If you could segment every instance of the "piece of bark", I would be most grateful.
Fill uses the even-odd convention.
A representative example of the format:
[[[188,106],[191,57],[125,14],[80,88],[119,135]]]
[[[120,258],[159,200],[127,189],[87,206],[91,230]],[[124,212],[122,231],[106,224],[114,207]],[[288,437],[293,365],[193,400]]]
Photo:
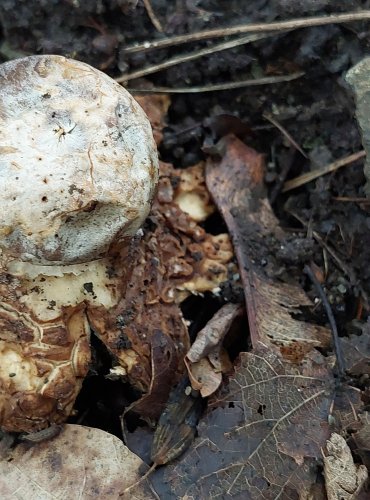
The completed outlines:
[[[260,344],[271,346],[289,359],[298,362],[314,347],[328,348],[332,337],[326,328],[293,318],[300,312],[300,307],[313,305],[299,284],[293,278],[287,277],[286,282],[281,281],[279,263],[275,255],[284,245],[286,236],[279,224],[269,204],[264,183],[264,156],[258,153],[233,136],[226,136],[218,143],[218,148],[222,155],[221,159],[209,158],[206,167],[206,182],[216,204],[224,218],[233,241],[244,289],[252,344],[255,348]]]

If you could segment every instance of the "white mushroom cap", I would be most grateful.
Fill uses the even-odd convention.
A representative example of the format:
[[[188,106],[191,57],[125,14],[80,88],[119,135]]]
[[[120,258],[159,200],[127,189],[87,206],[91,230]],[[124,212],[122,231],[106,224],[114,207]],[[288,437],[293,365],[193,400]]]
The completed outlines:
[[[158,159],[150,125],[143,111],[125,89],[103,73],[81,62],[54,55],[28,57],[8,62],[0,66],[0,246],[10,258],[45,265],[66,265],[94,260],[106,254],[111,245],[135,234],[148,213],[158,177]]]

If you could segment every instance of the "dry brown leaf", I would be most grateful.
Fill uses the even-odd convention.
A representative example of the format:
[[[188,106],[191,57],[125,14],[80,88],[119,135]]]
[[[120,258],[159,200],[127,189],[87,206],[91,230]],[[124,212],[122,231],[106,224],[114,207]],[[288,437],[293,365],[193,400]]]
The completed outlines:
[[[185,362],[193,389],[199,390],[203,397],[207,397],[214,393],[219,387],[222,381],[223,364],[221,357],[227,353],[222,354],[222,342],[232,323],[235,319],[242,311],[241,305],[235,304],[225,304],[211,319],[206,325],[198,334],[194,342],[185,357]]]
[[[193,441],[196,431],[196,426],[203,409],[204,409],[204,403],[198,392],[192,391],[186,376],[184,377],[176,387],[171,392],[164,409],[159,419],[153,440],[151,452],[151,458],[155,466],[168,463],[176,458],[184,452],[190,445]]]
[[[292,316],[301,306],[311,304],[302,290],[294,281],[283,282],[277,278],[274,251],[285,239],[267,202],[262,184],[263,174],[263,157],[233,137],[223,139],[224,155],[222,160],[209,162],[207,169],[207,183],[232,235],[244,286],[254,352],[240,354],[240,360],[230,381],[211,398],[207,414],[198,425],[198,437],[179,462],[163,474],[174,496],[182,498],[231,498],[259,500],[312,498],[312,488],[316,481],[318,460],[322,458],[321,451],[330,435],[330,425],[348,423],[355,421],[360,395],[358,391],[343,386],[339,397],[336,393],[336,386],[331,370],[331,359],[326,360],[314,347],[328,347],[331,337],[326,329],[296,320]],[[334,402],[339,404],[332,417]],[[152,480],[157,481],[159,470]]]
[[[185,357],[184,361],[188,372],[190,382],[193,389],[200,391],[202,397],[207,397],[217,391],[222,382],[222,371],[219,369],[215,369],[208,358],[203,358],[195,363],[192,363]]]
[[[217,348],[222,342],[232,323],[237,316],[241,313],[242,309],[238,304],[233,304],[226,304],[220,308],[202,330],[198,333],[194,342],[186,355],[189,360],[194,363],[207,356]]]
[[[101,430],[82,426],[66,424],[60,434],[51,440],[36,444],[19,444],[15,449],[11,451],[8,457],[0,462],[0,498],[8,500],[51,500],[56,498],[73,499],[78,498],[82,500],[101,498],[108,499],[115,499],[122,498],[143,500],[155,498],[145,482],[140,483],[125,496],[120,497],[124,490],[138,481],[148,468],[140,458],[135,455],[116,437]]]
[[[256,347],[260,343],[273,347],[289,360],[298,362],[315,346],[326,347],[330,346],[330,332],[325,328],[294,319],[291,315],[299,312],[300,306],[307,306],[311,304],[301,287],[293,281],[283,282],[277,278],[278,271],[274,253],[283,246],[285,236],[268,202],[263,182],[264,174],[264,157],[233,136],[227,136],[219,142],[219,148],[224,153],[221,160],[209,160],[206,169],[206,182],[215,202],[223,216],[233,240],[245,293],[252,345]]]
[[[325,366],[324,358],[320,354],[307,356],[299,367],[281,359],[270,351],[265,350],[257,353],[242,353],[235,375],[226,387],[211,400],[209,412],[198,426],[199,437],[178,464],[169,469],[166,476],[176,497],[187,498],[231,498],[261,500],[280,498],[289,499],[308,492],[316,477],[316,460],[321,457],[321,450],[330,434],[327,418],[333,395],[333,380],[330,372]]]
[[[357,496],[361,490],[368,477],[367,468],[363,465],[357,465],[355,464],[349,447],[343,437],[334,432],[326,443],[327,452],[324,456],[324,472],[326,488],[328,500],[356,500]]]

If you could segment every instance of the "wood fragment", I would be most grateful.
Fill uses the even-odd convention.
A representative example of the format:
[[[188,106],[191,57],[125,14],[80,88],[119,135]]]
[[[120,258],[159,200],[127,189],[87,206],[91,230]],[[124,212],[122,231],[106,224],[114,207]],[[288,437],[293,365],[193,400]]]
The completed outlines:
[[[34,443],[39,443],[44,441],[49,440],[59,435],[62,429],[62,425],[51,425],[50,427],[34,432],[21,434],[20,438],[22,441],[26,441]]]
[[[350,164],[366,156],[366,152],[363,150],[360,151],[352,154],[343,158],[339,159],[328,165],[322,168],[316,169],[301,175],[290,180],[285,183],[282,192],[287,192],[291,190],[301,186],[317,178],[327,174],[333,172],[342,167]]]
[[[263,113],[263,117],[275,126],[283,135],[294,148],[298,151],[308,160],[308,156],[298,143],[297,143],[287,130],[269,113]]]
[[[140,44],[136,44],[125,49],[125,53],[133,53],[183,44],[212,38],[216,38],[240,34],[272,31],[277,32],[294,29],[332,24],[348,23],[356,21],[362,21],[370,19],[370,10],[363,10],[361,11],[349,12],[341,14],[331,14],[327,16],[317,16],[280,21],[268,23],[260,23],[246,24],[197,32],[173,37],[160,40],[147,41]]]
[[[322,287],[315,274],[307,264],[304,268],[304,271],[308,276],[312,282],[321,300],[327,315],[331,329],[332,333],[333,344],[335,355],[336,355],[338,372],[341,378],[344,378],[345,374],[345,363],[341,346],[339,339],[336,323],[330,304]]]
[[[359,197],[350,197],[342,196],[332,197],[333,200],[341,202],[350,202],[364,204],[370,204],[370,200],[369,198]]]
[[[114,79],[119,83],[122,83],[134,79],[149,75],[168,68],[182,63],[191,61],[210,54],[244,45],[270,36],[269,34],[253,34],[244,37],[225,42],[209,47],[173,57],[162,62],[136,71],[131,73],[125,73]]]
[[[134,94],[140,93],[147,94],[153,93],[156,94],[164,93],[168,94],[191,93],[197,93],[219,91],[236,89],[246,87],[264,85],[275,84],[294,80],[304,75],[304,72],[297,72],[290,74],[265,77],[254,79],[243,80],[234,82],[229,82],[217,84],[192,87],[179,87],[175,88],[167,87],[154,87],[150,89],[128,88],[126,89]]]
[[[152,7],[150,0],[143,0],[144,5],[148,15],[154,27],[162,34],[164,30],[161,24]]]

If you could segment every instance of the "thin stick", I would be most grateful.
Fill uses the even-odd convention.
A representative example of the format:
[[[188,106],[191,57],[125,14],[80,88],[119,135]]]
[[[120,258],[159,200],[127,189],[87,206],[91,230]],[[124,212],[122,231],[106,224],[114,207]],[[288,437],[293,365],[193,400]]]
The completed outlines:
[[[119,495],[121,497],[132,490],[133,489],[137,487],[142,483],[148,478],[148,476],[152,474],[156,468],[158,464],[154,463],[150,466],[150,467],[145,473],[145,474],[132,484],[124,489]]]
[[[144,5],[148,15],[151,21],[154,26],[159,32],[163,33],[163,28],[159,20],[155,14],[152,7],[150,0],[143,0]]]
[[[252,79],[203,86],[174,88],[168,87],[155,87],[148,89],[128,88],[126,89],[132,93],[137,94],[167,93],[165,94],[190,93],[197,93],[217,91],[235,89],[252,86],[273,84],[290,81],[300,77],[305,73],[301,72],[285,75],[273,76],[256,79]]]
[[[323,168],[313,170],[310,172],[301,175],[297,177],[286,182],[283,187],[282,192],[286,192],[296,188],[305,184],[323,175],[327,174],[356,161],[366,156],[366,152],[362,150],[358,152],[337,160]]]
[[[286,138],[294,147],[297,150],[306,158],[308,159],[308,155],[305,152],[289,133],[272,115],[268,113],[263,113],[263,117],[275,126]]]
[[[334,349],[336,355],[338,371],[341,378],[343,378],[345,374],[345,364],[341,347],[339,339],[338,332],[335,320],[330,304],[322,287],[311,268],[306,264],[303,271],[307,274],[314,285],[326,311],[329,321],[332,333]]]
[[[364,204],[370,204],[370,200],[369,198],[359,197],[352,197],[339,196],[331,198],[333,199],[333,200],[341,202],[350,202]]]
[[[326,16],[318,16],[267,23],[244,24],[240,25],[204,31],[167,38],[161,40],[149,41],[139,44],[127,47],[125,53],[131,53],[172,46],[208,39],[240,34],[273,31],[275,32],[285,30],[289,30],[307,27],[320,26],[331,24],[347,23],[355,21],[362,21],[370,18],[370,10],[362,10],[364,11],[350,12],[342,14],[333,14]]]
[[[282,187],[291,168],[293,164],[296,153],[295,149],[292,147],[290,147],[288,157],[282,166],[281,170],[277,178],[277,180],[271,192],[269,200],[271,205],[275,202],[277,198],[281,191]]]
[[[194,60],[207,55],[217,52],[229,49],[268,37],[270,34],[254,34],[243,37],[211,46],[210,47],[173,57],[161,63],[153,65],[131,73],[125,73],[114,79],[119,83],[124,82],[144,76],[163,70],[178,64]]]

